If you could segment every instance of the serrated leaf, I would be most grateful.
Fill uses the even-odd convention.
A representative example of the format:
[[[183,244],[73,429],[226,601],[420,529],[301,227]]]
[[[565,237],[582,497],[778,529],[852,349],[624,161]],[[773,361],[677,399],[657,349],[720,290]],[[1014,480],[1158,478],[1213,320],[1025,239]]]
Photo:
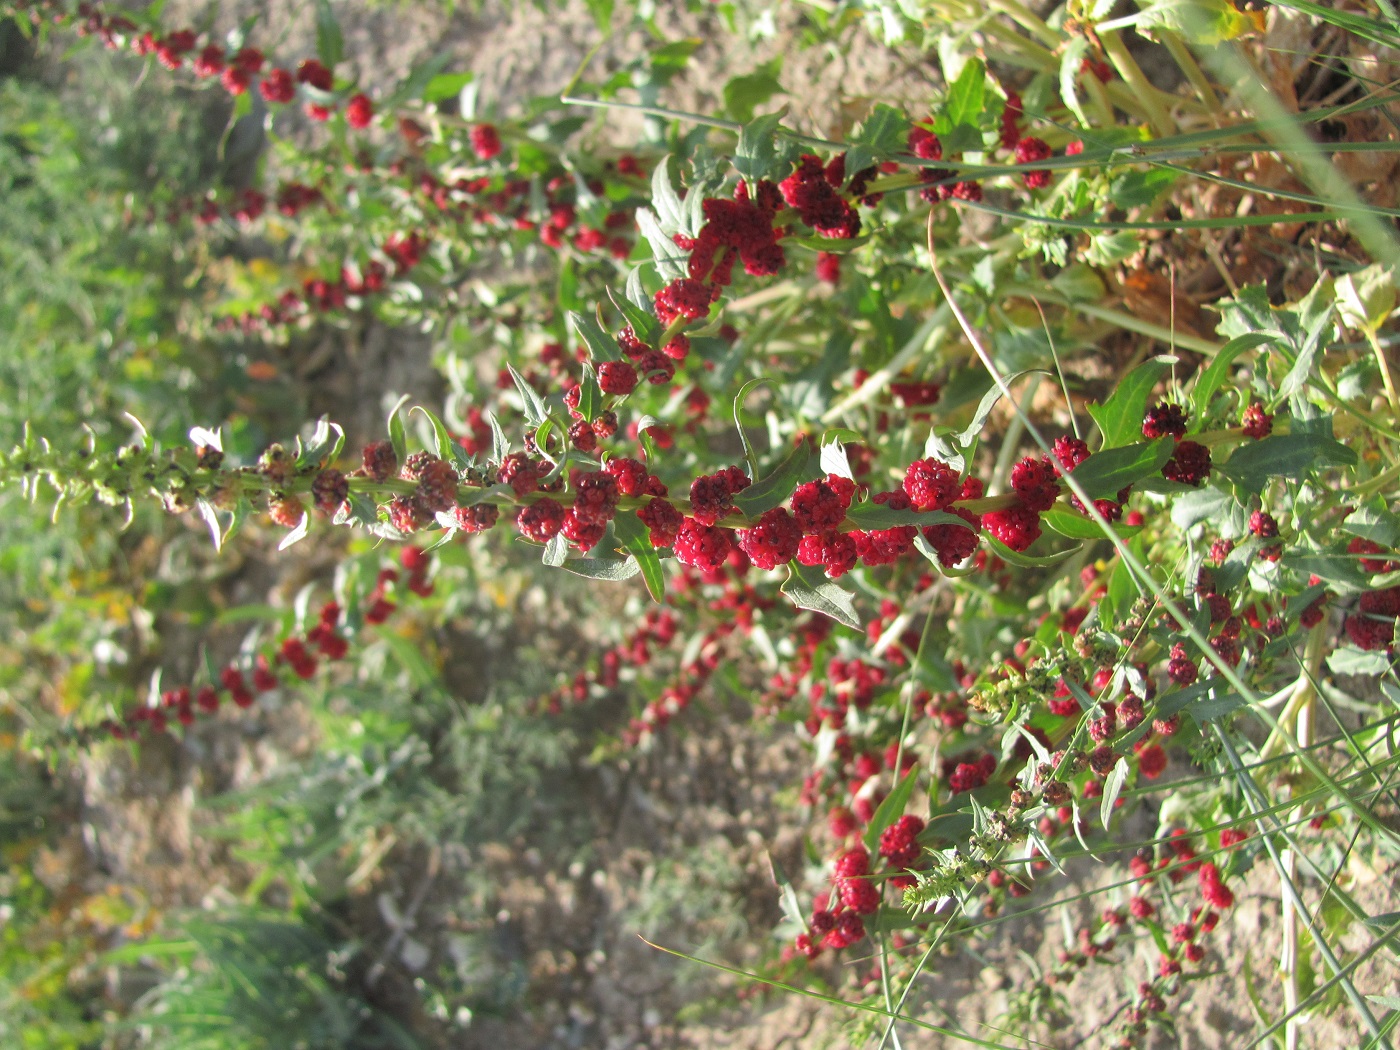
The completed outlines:
[[[1175,359],[1165,356],[1157,356],[1146,361],[1123,377],[1108,400],[1101,404],[1090,404],[1087,409],[1098,425],[1104,439],[1103,448],[1110,449],[1129,443],[1140,437],[1148,400],[1154,387],[1170,369]]]
[[[594,362],[616,361],[622,359],[615,339],[603,329],[596,319],[586,313],[569,311],[567,315],[569,323],[576,336],[585,346]]]
[[[860,629],[861,622],[855,610],[853,594],[826,578],[820,569],[789,562],[787,579],[780,589],[795,605],[827,616],[855,629]]]
[[[958,437],[960,446],[966,448],[972,440],[979,436],[986,422],[1002,395],[1000,384],[995,384],[982,397],[971,421]],[[1027,369],[1010,374],[1004,383],[1008,388],[1021,377],[1037,372],[1047,375],[1054,375],[1050,371],[1043,369]]]
[[[781,68],[781,56],[753,73],[738,76],[731,79],[724,85],[723,96],[725,109],[732,118],[742,124],[751,121],[756,107],[767,102],[776,94],[783,93],[783,88],[776,76],[777,70]]]
[[[1233,496],[1226,492],[1213,487],[1209,487],[1181,494],[1172,502],[1171,519],[1174,525],[1183,530],[1188,529],[1199,522],[1210,520],[1223,520],[1235,503]]]
[[[1118,798],[1129,773],[1129,767],[1126,756],[1120,756],[1104,782],[1100,810],[1100,822],[1106,832],[1110,827],[1113,813]]]
[[[1060,58],[1059,77],[1060,95],[1065,104],[1083,126],[1090,126],[1090,122],[1079,99],[1078,80],[1083,60],[1087,54],[1089,45],[1087,38],[1083,36],[1074,36],[1069,38]]]
[[[652,195],[651,202],[661,230],[667,237],[681,231],[684,220],[684,203],[673,187],[669,169],[670,155],[666,154],[657,164],[653,171],[651,182]]]
[[[951,126],[962,124],[977,125],[984,107],[986,72],[985,66],[980,58],[969,58],[948,91],[944,112]]]
[[[483,414],[492,432],[492,461],[499,464],[510,454],[510,444],[503,431],[494,413],[488,409]]]
[[[1400,518],[1388,509],[1383,499],[1378,496],[1367,503],[1359,506],[1342,521],[1342,528],[1353,535],[1372,541],[1387,549],[1394,549],[1400,542]]]
[[[786,111],[785,107],[774,113],[759,116],[744,124],[740,131],[738,144],[733,163],[734,169],[751,184],[777,174],[779,168],[785,166],[776,147],[776,132]]]
[[[659,556],[651,543],[649,531],[633,511],[620,511],[613,520],[614,533],[637,564],[652,599],[659,604],[665,599],[665,582]]]
[[[810,444],[804,440],[794,448],[772,473],[758,480],[733,497],[734,506],[747,517],[753,518],[780,504],[790,496],[798,485],[814,476],[817,470]]]
[[[541,397],[513,366],[508,364],[507,368],[524,403],[524,411],[527,425],[533,428],[542,425],[548,417],[548,411]]]
[[[634,215],[639,229],[649,246],[658,272],[664,281],[669,282],[688,276],[688,255],[680,250],[671,238],[663,229],[651,209],[639,208]]]
[[[1354,646],[1346,645],[1337,648],[1327,656],[1327,665],[1334,673],[1363,676],[1373,676],[1385,673],[1390,665],[1390,660],[1384,651],[1366,651]]]
[[[1255,495],[1260,493],[1271,477],[1283,476],[1302,481],[1314,468],[1328,465],[1353,466],[1357,463],[1357,453],[1328,435],[1315,431],[1272,435],[1239,447],[1219,469],[1244,490]],[[1330,418],[1326,424],[1330,432]]]
[[[1160,472],[1162,467],[1173,454],[1175,443],[1168,436],[1151,441],[1112,447],[1089,456],[1073,470],[1072,477],[1085,491],[1091,499],[1114,498],[1121,489]]]
[[[662,330],[659,320],[651,310],[636,306],[627,296],[617,297],[609,286],[607,293],[610,300],[632,328],[634,333],[641,341],[650,344],[660,335]]]
[[[877,848],[880,835],[903,814],[919,778],[916,766],[910,769],[898,782],[881,803],[872,817],[864,836],[864,841],[867,848],[873,851]]]
[[[880,102],[854,135],[846,153],[845,172],[848,179],[876,162],[886,160],[903,151],[907,144],[909,121],[904,111]]]
[[[590,364],[584,363],[582,370],[578,411],[586,422],[590,424],[596,419],[601,407],[603,399],[602,391],[598,385],[594,371]]]

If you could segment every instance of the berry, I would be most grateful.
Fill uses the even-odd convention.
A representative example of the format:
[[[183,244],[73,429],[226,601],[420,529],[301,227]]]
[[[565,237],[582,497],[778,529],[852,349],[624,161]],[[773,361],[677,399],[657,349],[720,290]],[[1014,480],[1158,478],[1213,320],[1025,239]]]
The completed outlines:
[[[805,535],[823,533],[836,528],[844,521],[850,504],[849,496],[843,499],[827,481],[813,481],[798,486],[791,499],[792,514]]]
[[[710,287],[697,280],[680,277],[657,292],[654,298],[657,314],[663,324],[668,326],[677,319],[695,320],[705,317],[708,313],[712,297]]]
[[[1049,158],[1052,154],[1050,147],[1042,139],[1027,136],[1016,143],[1014,154],[1016,164],[1023,165],[1035,163]],[[1050,171],[1046,169],[1026,171],[1023,175],[1023,181],[1028,189],[1039,189],[1049,184],[1051,177]]]
[[[1198,671],[1196,665],[1188,656],[1185,647],[1180,643],[1176,643],[1172,647],[1167,667],[1167,674],[1170,680],[1180,686],[1188,686],[1196,682]]]
[[[388,507],[391,524],[402,533],[412,533],[432,521],[432,515],[416,496],[397,496],[389,502]]]
[[[376,481],[384,481],[397,472],[398,464],[392,443],[386,440],[372,443],[366,446],[363,452],[362,470],[365,475]]]
[[[982,520],[983,528],[991,535],[1014,551],[1025,551],[1041,534],[1039,516],[1036,512],[1021,504],[1015,504],[1005,509],[991,512],[984,515]]]
[[[499,518],[499,509],[493,504],[485,503],[468,506],[458,506],[454,512],[454,517],[459,527],[464,531],[471,534],[483,532],[495,526]]]
[[[472,126],[469,135],[473,150],[482,161],[488,161],[500,154],[502,147],[498,131],[494,126],[488,123],[483,123]]]
[[[1266,539],[1276,537],[1279,533],[1278,524],[1270,513],[1263,511],[1256,511],[1251,514],[1248,525],[1250,531],[1253,535]]]
[[[517,527],[526,538],[539,543],[546,543],[556,535],[562,527],[566,513],[564,507],[550,497],[542,497],[537,501],[521,509],[516,520]]]
[[[334,78],[332,72],[328,69],[317,59],[311,58],[300,61],[296,75],[296,79],[298,83],[306,84],[324,92],[330,92],[334,86]]]
[[[560,532],[580,551],[586,552],[596,546],[606,532],[606,522],[587,519],[578,513],[580,509],[576,504],[565,516]]]
[[[524,496],[538,489],[541,465],[532,460],[525,453],[511,453],[504,458],[498,470],[497,480],[510,486],[517,497]]]
[[[732,497],[735,490],[731,487],[729,475],[721,473],[713,475],[702,475],[692,482],[690,493],[691,510],[696,520],[705,525],[712,525],[718,520],[728,515],[733,509]]]
[[[623,361],[608,361],[599,365],[597,374],[599,386],[605,393],[615,396],[624,396],[631,393],[636,388],[638,380],[637,370],[630,363]]]
[[[372,121],[374,111],[372,101],[367,95],[360,93],[351,97],[346,106],[346,119],[350,127],[356,129],[366,129]]]
[[[1062,436],[1055,441],[1052,447],[1052,456],[1058,464],[1061,471],[1070,472],[1091,455],[1087,445],[1082,439],[1066,436]]]
[[[802,538],[801,529],[789,513],[780,506],[766,511],[754,528],[739,530],[738,539],[740,548],[759,569],[771,570],[791,560],[796,554]]]
[[[958,474],[952,467],[935,459],[922,459],[912,462],[906,470],[903,482],[903,489],[916,509],[921,511],[944,510],[951,504],[958,494],[961,484]]]
[[[732,539],[732,531],[702,522],[695,518],[686,518],[679,528],[673,543],[673,548],[677,558],[681,562],[706,572],[716,571],[722,566],[735,548]]]
[[[817,258],[815,269],[815,273],[818,279],[824,283],[835,285],[839,284],[841,272],[841,257],[837,254],[825,252],[819,252]]]
[[[269,501],[269,513],[274,523],[280,526],[288,528],[295,528],[302,522],[306,510],[297,496],[283,496],[279,498],[274,498]]]
[[[1262,403],[1256,401],[1251,403],[1245,410],[1242,425],[1243,436],[1257,440],[1267,436],[1272,432],[1273,416],[1265,412]]]
[[[590,423],[585,420],[581,419],[570,425],[568,432],[568,436],[573,447],[584,453],[593,453],[597,447],[597,437]]]
[[[1178,441],[1186,434],[1187,420],[1185,412],[1180,406],[1167,402],[1160,402],[1146,413],[1142,427],[1144,437],[1153,439],[1169,435]]]
[[[290,72],[281,68],[274,68],[259,82],[259,90],[264,99],[270,103],[286,103],[291,101],[295,94],[295,84]]]
[[[1138,760],[1139,772],[1148,779],[1156,779],[1165,769],[1167,765],[1167,755],[1160,745],[1152,744],[1138,752],[1137,756]]]
[[[684,515],[665,499],[653,498],[637,512],[637,516],[648,529],[652,545],[657,548],[668,547],[674,543],[679,530],[685,519]]]
[[[796,557],[802,565],[821,565],[829,578],[836,579],[853,569],[858,559],[858,548],[852,537],[835,530],[803,536]]]
[[[1060,490],[1054,463],[1050,459],[1027,457],[1016,464],[1012,469],[1010,478],[1012,487],[1020,498],[1022,503],[1033,511],[1040,512],[1050,509],[1059,498]]]
[[[1212,466],[1209,449],[1198,443],[1187,440],[1180,440],[1176,446],[1175,453],[1162,468],[1162,474],[1165,479],[1193,486],[1199,486],[1209,474]]]
[[[328,468],[318,473],[312,483],[311,493],[317,509],[327,515],[333,515],[347,498],[349,493],[349,483],[342,472],[333,468]]]
[[[418,486],[415,495],[424,508],[431,513],[451,511],[457,504],[457,474],[448,463],[435,455],[421,450],[406,459],[402,473],[406,479],[418,481]]]

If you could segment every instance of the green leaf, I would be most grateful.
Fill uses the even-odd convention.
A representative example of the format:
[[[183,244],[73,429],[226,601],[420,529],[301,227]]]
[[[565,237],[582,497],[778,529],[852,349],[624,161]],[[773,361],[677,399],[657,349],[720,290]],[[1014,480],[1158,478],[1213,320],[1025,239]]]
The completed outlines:
[[[751,184],[761,179],[785,173],[787,163],[776,147],[776,132],[786,111],[785,107],[774,113],[763,115],[744,123],[740,131],[738,144],[733,163],[735,171]]]
[[[664,281],[669,282],[688,276],[688,256],[680,250],[660,225],[654,213],[649,208],[638,208],[635,214],[638,227],[649,246],[658,272]]]
[[[793,561],[788,567],[788,577],[780,589],[798,607],[820,613],[854,629],[860,629],[861,622],[855,610],[853,594],[829,580],[819,568],[801,565]]]
[[[902,816],[919,778],[917,767],[913,767],[904,775],[881,803],[872,817],[864,837],[865,846],[871,850],[876,850],[881,833]]]
[[[758,377],[745,382],[736,395],[732,404],[732,413],[739,435],[745,458],[749,465],[752,474],[757,475],[757,456],[752,447],[742,421],[742,412],[743,404],[748,394],[759,385],[773,385],[773,381],[763,377]]]
[[[1029,568],[1049,567],[1060,563],[1080,549],[1076,547],[1047,556],[1032,556],[1012,550],[993,536],[988,535],[984,538],[993,554],[1009,564]],[[961,523],[966,527],[966,522]]]
[[[919,511],[912,508],[898,509],[868,501],[852,505],[847,514],[847,519],[858,528],[866,531],[886,529],[902,525],[926,526],[940,524],[958,525],[967,528],[971,527],[965,519],[951,513],[939,511]]]
[[[769,475],[756,481],[733,497],[733,502],[736,508],[747,517],[753,518],[780,504],[790,496],[798,485],[813,478],[820,468],[809,442],[803,439]]]
[[[1129,766],[1125,756],[1120,756],[1104,783],[1100,811],[1100,822],[1105,831],[1109,830],[1116,802],[1129,773]]]
[[[422,92],[422,99],[425,103],[434,104],[449,98],[459,97],[463,89],[474,80],[474,74],[470,72],[435,75],[426,85]]]
[[[1178,178],[1178,172],[1163,168],[1152,168],[1144,171],[1135,170],[1126,172],[1113,179],[1109,191],[1109,199],[1116,206],[1123,209],[1145,207],[1154,203]]]
[[[1105,538],[1105,532],[1088,516],[1062,508],[1058,505],[1041,513],[1042,525],[1067,538],[1093,540]],[[1121,536],[1126,537],[1141,531],[1141,526],[1127,526],[1116,522],[1113,529]]]
[[[598,321],[586,313],[569,311],[567,315],[569,323],[576,336],[585,346],[594,362],[616,361],[622,359],[615,339],[602,328]]]
[[[659,603],[665,599],[665,583],[659,555],[651,544],[649,531],[633,511],[620,511],[613,520],[614,533],[639,567],[651,598]]]
[[[1325,433],[1317,430],[1271,435],[1237,448],[1228,461],[1218,469],[1248,493],[1258,495],[1271,477],[1283,476],[1302,481],[1315,468],[1329,465],[1353,466],[1358,462],[1356,453],[1330,436],[1331,422],[1327,416]]]
[[[1329,654],[1326,661],[1330,670],[1338,674],[1366,676],[1375,676],[1385,673],[1390,665],[1390,659],[1384,651],[1367,651],[1351,645],[1339,647]]]
[[[561,566],[565,570],[579,576],[594,579],[612,581],[624,581],[637,575],[639,570],[638,562],[631,558],[579,558],[564,561]]]
[[[601,409],[603,394],[598,384],[591,364],[585,363],[582,369],[578,410],[585,421],[591,424]]]
[[[1180,494],[1172,503],[1171,520],[1178,529],[1187,530],[1199,522],[1209,520],[1222,521],[1237,504],[1232,495],[1218,488],[1208,487]]]
[[[651,344],[663,333],[659,320],[651,310],[639,307],[626,296],[617,297],[609,287],[607,293],[610,300],[632,328],[635,335],[643,342]]]
[[[1089,43],[1086,37],[1080,35],[1069,38],[1062,50],[1059,68],[1059,82],[1061,98],[1082,126],[1090,126],[1090,120],[1084,110],[1079,97],[1078,84],[1082,63],[1088,51]]]
[[[945,622],[935,609],[931,608],[925,620],[913,666],[914,676],[923,686],[933,692],[952,691],[958,687],[951,666],[945,658],[946,638],[943,629]]]
[[[845,172],[848,179],[876,162],[886,160],[903,151],[907,144],[909,121],[902,111],[880,102],[858,130],[846,152]]]
[[[652,191],[652,204],[662,231],[668,237],[682,230],[685,214],[685,205],[672,184],[669,167],[670,158],[669,154],[659,161],[653,171],[651,183]]]
[[[1151,441],[1113,447],[1093,454],[1072,471],[1073,478],[1092,499],[1114,498],[1121,489],[1138,481],[1158,473],[1173,453],[1175,444],[1171,438],[1163,437]]]
[[[1359,506],[1342,521],[1342,528],[1353,535],[1372,541],[1387,549],[1393,549],[1400,544],[1400,517],[1390,511],[1381,497],[1377,496],[1371,500]]]
[[[403,422],[399,411],[410,399],[408,395],[403,395],[388,414],[388,433],[398,464],[403,465],[407,455],[407,441]]]
[[[979,436],[989,417],[1002,395],[1000,384],[994,384],[982,397],[971,421],[958,437],[959,444],[966,449],[972,441]],[[1033,372],[1040,372],[1047,375],[1054,375],[1050,371],[1042,369],[1026,369],[1007,376],[1005,385],[1009,388],[1018,379]]]
[[[541,397],[516,369],[508,363],[507,368],[522,398],[527,425],[533,428],[541,425],[548,417],[548,411]]]
[[[977,125],[984,107],[986,76],[985,66],[981,59],[971,58],[964,65],[958,77],[949,89],[944,110],[950,126],[962,124]]]
[[[1110,449],[1126,444],[1140,437],[1148,400],[1153,389],[1161,378],[1168,373],[1175,359],[1167,356],[1159,356],[1147,360],[1127,374],[1118,384],[1110,398],[1102,404],[1091,404],[1088,409],[1104,437],[1103,448]]]
[[[499,465],[510,452],[510,444],[503,431],[493,411],[486,409],[484,414],[492,433],[492,461]]]
[[[301,469],[319,467],[324,462],[334,460],[344,442],[344,431],[339,425],[329,422],[328,417],[322,416],[318,421],[315,431],[296,459],[296,468]]]
[[[543,546],[542,561],[544,565],[556,568],[564,564],[568,553],[568,539],[561,533],[557,533]]]
[[[410,412],[421,412],[428,420],[434,432],[436,453],[439,457],[450,464],[455,462],[456,458],[454,450],[460,452],[460,447],[452,439],[443,422],[432,412],[421,406],[415,406]]]
[[[781,909],[786,919],[799,927],[804,931],[808,930],[805,916],[792,883],[779,863],[770,852],[768,858],[774,882],[778,889]]]
[[[777,77],[782,65],[782,58],[779,56],[752,73],[732,78],[724,85],[723,96],[725,109],[732,118],[742,124],[746,124],[753,119],[755,108],[767,102],[775,95],[783,92],[783,88]]]
[[[327,68],[333,70],[343,57],[343,35],[329,0],[316,0],[316,45],[318,58]]]

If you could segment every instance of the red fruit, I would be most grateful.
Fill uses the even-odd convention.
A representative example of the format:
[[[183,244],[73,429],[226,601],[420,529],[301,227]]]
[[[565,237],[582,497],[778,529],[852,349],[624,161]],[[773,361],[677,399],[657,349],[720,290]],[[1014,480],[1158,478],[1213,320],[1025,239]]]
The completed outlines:
[[[828,284],[835,285],[839,283],[841,272],[841,257],[837,253],[819,252],[816,263],[815,272],[818,280]]]
[[[458,525],[463,531],[474,534],[486,531],[495,526],[499,517],[499,509],[494,505],[487,502],[470,506],[460,506],[453,512]]]
[[[353,95],[348,102],[345,110],[347,122],[352,129],[366,129],[372,121],[374,110],[372,100],[364,93]]]
[[[1148,779],[1156,779],[1165,769],[1167,765],[1167,755],[1160,745],[1152,744],[1138,752],[1139,772]]]
[[[1047,159],[1053,154],[1050,148],[1043,140],[1033,137],[1026,137],[1017,142],[1015,149],[1015,162],[1019,165],[1030,164]],[[1027,171],[1023,175],[1023,181],[1028,189],[1039,189],[1049,184],[1051,176],[1049,169]]]
[[[524,537],[539,543],[547,543],[562,527],[566,513],[564,507],[549,497],[543,497],[536,502],[523,508],[517,516],[517,526]]]
[[[1247,408],[1243,416],[1242,431],[1244,436],[1254,439],[1260,439],[1267,436],[1271,433],[1273,416],[1266,412],[1261,402],[1252,402]]]
[[[1145,437],[1151,439],[1169,435],[1178,440],[1186,434],[1187,420],[1185,412],[1180,406],[1167,402],[1160,402],[1147,412],[1142,425],[1142,432]]]
[[[802,538],[801,529],[788,512],[779,506],[764,513],[754,528],[739,530],[738,535],[739,546],[757,568],[771,571],[795,557]]]
[[[470,139],[473,150],[481,160],[488,161],[500,154],[502,146],[498,131],[494,125],[485,123],[474,125],[470,131]]]
[[[1176,446],[1175,453],[1162,468],[1162,474],[1164,478],[1197,487],[1209,474],[1212,466],[1209,449],[1198,443],[1187,440],[1180,440]]]
[[[375,481],[384,481],[397,472],[398,466],[397,459],[392,443],[388,440],[368,444],[363,451],[362,472]]]
[[[1050,509],[1059,498],[1060,490],[1056,469],[1051,459],[1028,457],[1015,464],[1011,472],[1011,484],[1025,506],[1038,513]]]
[[[958,473],[948,465],[936,459],[923,459],[912,462],[906,470],[903,482],[903,489],[916,509],[923,511],[946,509],[958,495],[961,485]]]
[[[332,72],[315,58],[303,59],[299,64],[296,76],[297,82],[311,86],[325,92],[330,92],[334,86],[334,78]]]
[[[638,380],[636,369],[630,363],[623,361],[607,361],[599,365],[597,374],[599,385],[603,392],[615,396],[624,396],[631,393],[636,387]]]
[[[1016,551],[1025,551],[1041,534],[1039,516],[1036,512],[1021,504],[1015,504],[1005,509],[989,512],[983,516],[982,525],[986,531],[1008,547]]]
[[[259,90],[264,99],[270,103],[286,103],[291,101],[295,94],[295,85],[291,72],[281,68],[273,68],[259,83]]]

